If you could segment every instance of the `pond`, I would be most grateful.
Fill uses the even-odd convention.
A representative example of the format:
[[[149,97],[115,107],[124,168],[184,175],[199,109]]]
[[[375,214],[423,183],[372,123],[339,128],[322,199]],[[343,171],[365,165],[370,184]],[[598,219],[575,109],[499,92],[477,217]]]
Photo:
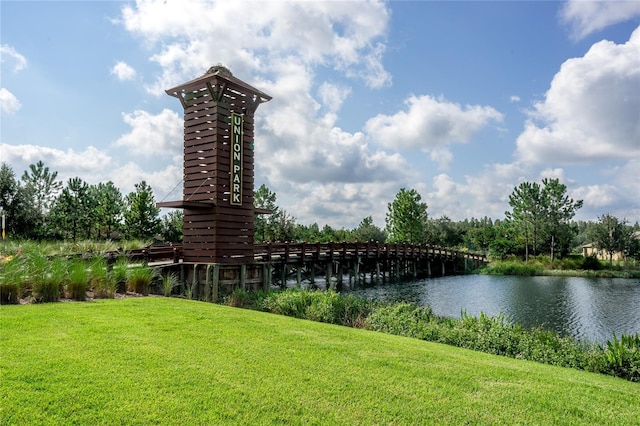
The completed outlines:
[[[462,311],[477,317],[481,312],[491,316],[502,314],[527,328],[540,326],[554,330],[564,335],[571,335],[581,340],[603,343],[612,338],[614,331],[618,337],[623,333],[631,334],[640,333],[640,280],[634,279],[559,277],[530,277],[508,276],[468,275],[435,278],[356,289],[353,293],[373,299],[387,301],[410,301],[422,306],[429,305],[436,314],[460,318]]]

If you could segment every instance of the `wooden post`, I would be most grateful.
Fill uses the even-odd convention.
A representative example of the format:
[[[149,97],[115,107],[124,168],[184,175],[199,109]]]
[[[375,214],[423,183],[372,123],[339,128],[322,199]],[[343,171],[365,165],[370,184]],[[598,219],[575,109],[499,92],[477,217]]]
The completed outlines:
[[[198,280],[197,276],[198,272],[198,268],[199,264],[194,264],[193,269],[191,280],[190,293],[191,293],[190,298],[194,300],[197,296],[197,290]]]
[[[218,299],[219,289],[219,279],[220,265],[216,263],[216,264],[213,265],[212,276],[212,302],[216,303]]]
[[[241,264],[240,267],[240,288],[244,291],[246,291],[246,281],[247,265],[245,264]]]
[[[207,266],[205,272],[205,284],[204,293],[203,297],[204,301],[211,301],[211,272],[212,264],[207,264]]]
[[[334,287],[332,281],[332,269],[333,265],[331,261],[330,260],[327,264],[326,271],[326,288],[328,289],[332,289],[333,291]]]
[[[355,284],[358,285],[360,285],[360,256],[358,256],[354,265]]]
[[[263,264],[263,278],[262,282],[264,291],[268,291],[269,290],[271,285],[272,267],[270,263],[267,263]]]
[[[287,267],[288,268],[286,263],[283,263],[282,267],[281,284],[282,288],[286,288],[287,271]]]
[[[180,295],[184,295],[185,293],[185,267],[184,262],[180,267],[180,279],[179,277],[180,283]]]

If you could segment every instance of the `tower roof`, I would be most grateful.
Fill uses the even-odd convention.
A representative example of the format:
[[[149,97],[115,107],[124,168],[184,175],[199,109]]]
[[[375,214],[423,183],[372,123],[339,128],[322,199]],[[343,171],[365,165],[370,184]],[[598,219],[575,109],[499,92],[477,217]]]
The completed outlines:
[[[166,94],[180,99],[186,108],[185,98],[188,93],[200,91],[204,88],[208,88],[210,92],[214,86],[224,84],[225,82],[230,83],[237,90],[239,89],[246,94],[252,97],[251,101],[255,104],[266,102],[272,99],[271,96],[259,90],[245,82],[233,76],[229,69],[221,65],[210,67],[206,73],[199,77],[179,85],[173,88],[166,90]],[[222,97],[224,89],[218,94]],[[214,97],[218,93],[209,93]]]

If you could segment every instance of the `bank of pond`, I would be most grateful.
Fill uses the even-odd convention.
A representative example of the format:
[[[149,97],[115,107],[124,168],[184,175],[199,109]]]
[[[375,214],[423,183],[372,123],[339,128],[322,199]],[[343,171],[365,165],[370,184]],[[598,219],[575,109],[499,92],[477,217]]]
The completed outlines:
[[[432,300],[406,293],[407,283],[398,283],[350,292],[340,292],[294,288],[265,291],[244,291],[237,288],[223,297],[220,302],[231,306],[249,308],[298,318],[372,330],[456,346],[494,354],[611,375],[640,383],[640,337],[637,332],[614,334],[605,342],[582,339],[541,326],[514,322],[501,311],[486,314],[484,309],[468,315],[464,309],[457,318],[455,312],[442,313],[442,309],[432,309],[432,304],[447,297]],[[93,298],[109,298],[151,294],[189,298],[193,295],[189,286],[179,282],[175,274],[158,275],[157,271],[143,264],[132,264],[125,258],[110,264],[100,256],[90,259],[48,258],[35,252],[28,255],[6,261],[0,268],[0,304],[55,302],[62,299],[82,301]],[[472,293],[451,294],[455,297],[467,300],[479,298]],[[409,291],[427,288],[426,283],[408,283]],[[603,299],[602,295],[578,295],[577,299]],[[391,298],[376,294],[381,288],[385,293],[396,292]],[[487,294],[487,287],[480,287],[477,294]],[[467,277],[448,277],[443,280],[463,280]],[[507,283],[507,288],[517,288],[513,283]],[[471,285],[460,285],[459,288],[470,289]],[[610,302],[619,307],[620,303],[614,299]],[[531,294],[524,294],[524,298],[531,299]],[[527,283],[523,288],[532,289]],[[447,285],[447,292],[453,286]]]
[[[640,336],[636,333],[615,334],[605,343],[580,339],[540,326],[526,327],[514,322],[504,314],[488,315],[481,311],[474,316],[462,311],[460,317],[435,314],[430,305],[407,300],[385,300],[379,297],[368,297],[366,293],[340,292],[292,288],[267,291],[245,291],[238,288],[221,298],[220,303],[236,307],[248,308],[298,318],[382,332],[451,345],[504,356],[610,375],[640,383]],[[169,273],[159,277],[155,270],[143,264],[132,264],[125,259],[108,265],[105,259],[98,257],[87,260],[55,258],[51,260],[43,256],[32,255],[3,263],[0,273],[0,304],[55,302],[62,299],[82,301],[93,298],[110,298],[152,294],[176,297],[192,298],[188,287],[178,282],[178,277]],[[393,284],[385,287],[395,288]]]

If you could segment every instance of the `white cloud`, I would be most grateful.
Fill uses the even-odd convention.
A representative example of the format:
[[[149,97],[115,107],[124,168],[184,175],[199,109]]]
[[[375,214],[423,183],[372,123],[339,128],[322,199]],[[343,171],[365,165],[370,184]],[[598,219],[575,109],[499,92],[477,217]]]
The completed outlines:
[[[619,190],[616,186],[608,184],[602,184],[600,185],[591,185],[578,188],[573,192],[573,196],[583,200],[585,205],[600,210],[613,204],[620,197]]]
[[[493,164],[485,166],[483,171],[477,174],[465,176],[463,182],[456,182],[447,174],[439,174],[433,178],[431,190],[427,190],[424,197],[429,207],[428,212],[431,217],[438,217],[445,215],[453,220],[461,220],[472,217],[479,218],[488,216],[494,219],[504,219],[504,213],[508,208],[508,196],[512,193],[513,189],[520,181],[529,180],[530,171],[520,163],[512,163],[510,164]]]
[[[70,148],[65,151],[48,147],[33,145],[17,145],[0,144],[0,152],[2,152],[2,160],[12,164],[17,174],[21,175],[21,170],[26,170],[30,164],[34,164],[39,161],[43,161],[52,171],[60,171],[58,176],[59,180],[65,181],[71,178],[79,176],[84,179],[88,177],[95,180],[88,183],[98,183],[110,169],[113,163],[112,158],[104,152],[92,146],[87,147],[84,151],[76,151]]]
[[[555,75],[544,100],[535,104],[523,132],[517,139],[517,155],[523,161],[538,163],[565,163],[592,162],[604,159],[624,159],[640,156],[640,57],[640,27],[634,31],[627,43],[619,45],[608,41],[602,41],[594,44],[584,57],[570,59],[564,62],[559,72]]]
[[[131,126],[131,131],[118,139],[115,143],[116,146],[124,147],[128,149],[133,153],[145,156],[172,156],[179,152],[182,147],[183,141],[183,120],[175,112],[165,108],[161,113],[154,115],[146,111],[141,110],[137,110],[129,114],[123,114],[123,119],[125,123]]]
[[[130,80],[134,79],[136,75],[135,69],[130,66],[123,61],[119,61],[111,70],[111,74],[115,75],[120,81]]]
[[[636,1],[604,0],[592,0],[588,1],[580,0],[570,0],[565,3],[560,12],[561,21],[567,24],[571,27],[571,35],[573,39],[579,40],[591,34],[614,24],[627,21],[640,16],[640,2]]]
[[[158,202],[163,200],[167,193],[170,193],[166,201],[172,201],[182,199],[182,186],[180,185],[183,176],[182,163],[170,165],[163,169],[155,171],[150,173],[141,168],[137,163],[129,162],[113,170],[111,179],[117,187],[121,188],[125,195],[134,190],[136,184],[144,180],[150,185],[154,192],[155,200]],[[178,184],[176,191],[171,192],[176,186]]]
[[[455,142],[468,142],[475,133],[484,127],[491,121],[502,121],[503,115],[493,108],[486,106],[468,105],[464,107],[441,98],[437,99],[427,95],[419,96],[413,95],[404,102],[407,108],[392,115],[386,115],[380,114],[368,120],[365,126],[365,130],[371,139],[387,147],[398,150],[419,148],[428,151],[441,148]]]
[[[171,200],[182,198],[182,188],[179,184],[182,179],[182,156],[174,159],[174,163],[167,166],[163,169],[152,172],[145,171],[140,165],[132,162],[121,165],[106,152],[91,146],[87,147],[84,151],[76,151],[70,148],[65,151],[43,146],[29,145],[16,145],[0,144],[0,161],[10,163],[18,179],[31,164],[41,161],[52,171],[58,171],[57,180],[62,181],[64,185],[70,178],[79,177],[90,184],[112,181],[121,191],[125,195],[134,190],[136,183],[144,180],[152,187],[157,202],[174,188],[170,195]]]
[[[0,45],[0,54],[1,62],[5,62],[5,58],[11,58],[15,62],[14,64],[13,71],[16,72],[23,70],[27,67],[27,61],[25,57],[17,52],[13,47],[5,44]]]
[[[338,84],[332,84],[325,82],[320,85],[318,91],[321,101],[327,110],[333,113],[339,111],[344,101],[351,93],[351,88]]]
[[[359,78],[372,87],[381,87],[390,83],[390,77],[382,65],[383,43],[390,15],[385,3],[379,1],[365,2],[264,2],[248,4],[244,2],[220,2],[208,1],[188,2],[170,0],[166,1],[139,1],[133,6],[123,6],[121,22],[127,30],[141,36],[150,45],[162,40],[161,49],[150,58],[162,67],[162,73],[148,89],[153,93],[162,94],[164,90],[203,73],[212,65],[222,62],[234,72],[246,77],[252,74],[257,78],[268,76],[278,63],[292,59],[304,66],[327,66],[353,77]]]
[[[516,95],[512,95],[510,98],[510,102],[514,103],[519,102],[520,102],[521,98],[520,97]]]
[[[11,92],[4,88],[0,88],[0,111],[5,114],[11,115],[16,113],[21,107],[21,103],[19,101]]]

